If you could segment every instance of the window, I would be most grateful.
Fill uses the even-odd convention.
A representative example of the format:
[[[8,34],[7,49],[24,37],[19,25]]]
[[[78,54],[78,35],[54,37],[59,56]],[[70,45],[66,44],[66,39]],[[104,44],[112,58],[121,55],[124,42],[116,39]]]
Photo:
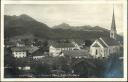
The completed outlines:
[[[115,52],[115,49],[113,47],[113,52]]]
[[[98,53],[97,48],[96,50],[96,56]]]
[[[113,33],[111,33],[111,36],[113,36]]]

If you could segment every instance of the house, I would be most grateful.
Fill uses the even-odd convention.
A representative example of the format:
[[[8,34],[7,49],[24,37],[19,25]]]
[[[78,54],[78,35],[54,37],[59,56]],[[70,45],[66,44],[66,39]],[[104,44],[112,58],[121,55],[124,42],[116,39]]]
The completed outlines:
[[[26,46],[25,48],[27,49],[29,54],[31,54],[38,50],[39,48],[35,46]]]
[[[51,54],[53,56],[57,56],[62,52],[60,51],[66,50],[67,51],[71,51],[75,49],[76,48],[74,44],[69,42],[68,43],[58,42],[52,42],[54,43],[50,44],[49,49],[49,54]]]
[[[76,47],[76,49],[81,50],[79,49],[83,48],[84,44],[84,41],[77,39],[76,40],[72,40],[72,42]]]
[[[21,47],[25,46],[25,43],[21,41],[18,41],[16,44],[17,47]]]
[[[75,46],[79,46],[76,48],[80,49],[83,49],[85,45],[85,41],[80,39],[76,39],[72,40],[72,41]]]
[[[43,48],[41,48],[39,49],[33,53],[32,54],[32,58],[35,59],[41,59],[48,55],[47,52],[46,54],[44,50],[43,52]]]
[[[12,48],[11,48],[13,56],[16,58],[20,58],[27,57],[27,53],[29,53],[26,51],[28,50],[23,47],[14,47]]]
[[[92,43],[92,41],[87,39],[85,40],[78,39],[74,39],[73,41],[72,39],[72,43],[76,46],[76,48],[80,50],[81,49],[85,49],[89,47],[90,47],[90,46]]]
[[[15,58],[21,58],[29,56],[27,55],[30,54],[31,54],[38,50],[40,48],[33,46],[34,47],[27,46],[23,46],[21,47],[15,47],[11,48],[12,53]]]
[[[118,52],[120,49],[120,45],[116,38],[117,38],[115,20],[114,13],[113,11],[112,23],[110,33],[110,37],[105,38],[101,37],[94,41],[90,47],[90,54],[94,57],[96,58],[101,57],[107,57],[111,54],[118,53]]]
[[[29,66],[21,66],[17,67],[19,70],[31,70],[31,67]]]
[[[5,47],[9,48],[10,47],[15,47],[16,45],[16,43],[14,42],[9,41],[7,42],[5,41],[4,45],[5,43]]]

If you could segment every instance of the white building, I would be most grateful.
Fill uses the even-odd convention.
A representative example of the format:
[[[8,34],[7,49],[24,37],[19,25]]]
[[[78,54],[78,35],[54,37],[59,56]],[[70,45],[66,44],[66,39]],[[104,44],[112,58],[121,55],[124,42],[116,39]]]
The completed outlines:
[[[19,47],[24,47],[25,45],[26,44],[20,41],[16,43],[16,46]]]
[[[115,21],[114,12],[113,13],[112,22],[110,34],[110,37],[106,38],[100,38],[94,41],[92,45],[90,47],[90,54],[94,57],[96,58],[101,57],[107,57],[111,54],[115,53],[119,53],[118,52],[120,48],[120,45],[118,41],[115,39],[117,38],[116,29]]]
[[[82,49],[85,44],[84,40],[76,39],[74,39],[73,41],[72,39],[72,43],[77,47],[75,48],[79,50]]]
[[[33,59],[41,59],[45,57],[46,56],[40,55],[41,56],[37,55],[39,56],[33,56]]]
[[[75,49],[80,50],[81,48],[81,46],[79,45],[77,45],[79,44],[74,41],[71,42],[75,45]]]
[[[34,46],[32,47],[27,47],[23,46],[21,47],[15,47],[11,48],[13,56],[16,58],[21,58],[29,56],[27,55],[30,54],[31,54],[38,50],[39,48]]]
[[[18,69],[21,70],[31,70],[31,67],[29,66],[19,66]]]
[[[13,56],[16,58],[22,58],[27,56],[27,50],[23,47],[15,47],[11,49],[12,51]]]
[[[74,50],[76,48],[74,44],[72,43],[54,43],[50,45],[49,48],[49,54],[53,55],[51,56],[56,56],[60,55],[60,54],[63,50],[68,51]]]

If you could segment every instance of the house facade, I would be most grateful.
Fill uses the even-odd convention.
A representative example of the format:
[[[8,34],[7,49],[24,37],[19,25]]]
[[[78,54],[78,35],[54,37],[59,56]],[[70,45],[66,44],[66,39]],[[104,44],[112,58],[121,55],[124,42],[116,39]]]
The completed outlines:
[[[28,56],[28,54],[31,54],[38,50],[40,48],[33,46],[34,47],[24,46],[20,47],[22,46],[18,47],[15,47],[11,48],[11,49],[13,56],[13,57],[18,58],[23,58]]]
[[[50,45],[49,48],[49,54],[53,55],[51,56],[56,56],[60,55],[60,54],[63,50],[68,51],[74,50],[76,48],[74,44],[72,43],[54,43]]]
[[[25,43],[20,41],[16,43],[17,48],[18,47],[22,47],[25,46]]]
[[[11,49],[12,51],[13,56],[16,58],[22,58],[27,56],[27,50],[25,48],[21,47],[15,47]]]

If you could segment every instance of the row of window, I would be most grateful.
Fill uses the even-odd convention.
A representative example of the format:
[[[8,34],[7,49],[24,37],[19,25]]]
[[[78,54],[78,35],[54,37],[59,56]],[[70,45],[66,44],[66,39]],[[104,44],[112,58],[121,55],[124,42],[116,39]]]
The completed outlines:
[[[26,57],[26,55],[14,55],[14,57],[19,58]]]
[[[75,48],[58,48],[55,50],[73,50]]]
[[[15,52],[13,53],[17,55],[22,54],[26,54],[26,52]]]
[[[111,48],[113,49],[109,49],[109,53],[115,52],[119,50],[116,48]],[[95,53],[97,56],[98,52],[98,49],[96,49]],[[106,52],[108,51],[104,50],[104,53],[108,53]],[[99,50],[102,52],[103,50]]]

